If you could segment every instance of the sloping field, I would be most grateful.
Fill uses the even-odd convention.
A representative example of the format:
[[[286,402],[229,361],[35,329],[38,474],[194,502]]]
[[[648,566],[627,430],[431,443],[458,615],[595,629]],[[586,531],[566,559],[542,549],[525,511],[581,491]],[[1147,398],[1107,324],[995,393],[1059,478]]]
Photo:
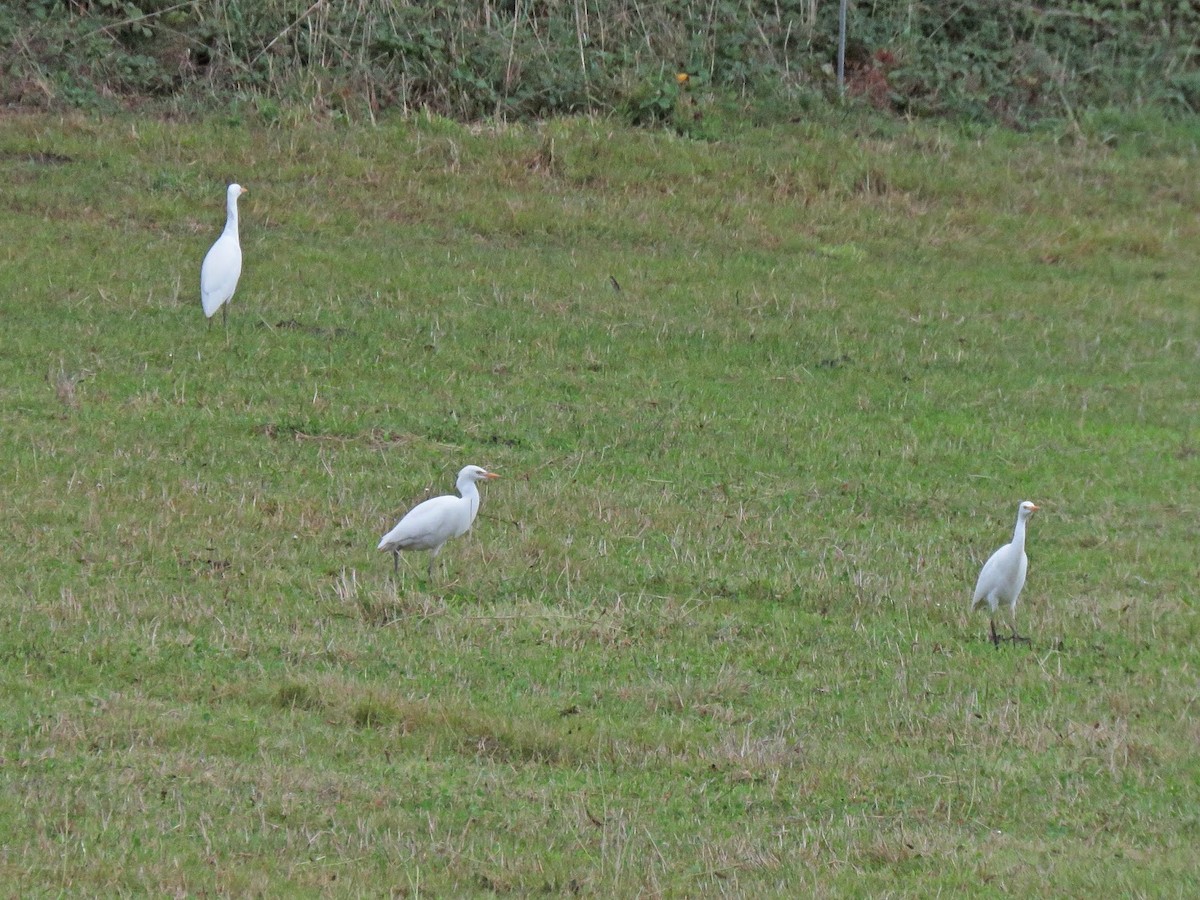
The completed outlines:
[[[14,895],[787,896],[846,894],[1196,895],[1200,803],[1196,584],[1200,569],[1200,202],[1195,134],[1081,140],[851,121],[755,131],[712,144],[574,120],[532,129],[472,129],[421,118],[374,128],[17,117],[0,120],[0,436],[4,552],[0,556],[0,879]],[[431,585],[424,554],[404,558],[398,584],[376,542],[415,501],[447,491],[468,462],[496,470],[473,531],[446,547]],[[1032,643],[992,646],[967,604],[981,562],[1010,536],[1020,500],[1037,501],[1019,624]],[[241,202],[242,277],[225,329],[206,326],[197,294],[200,261],[222,226],[225,183],[249,187]]]

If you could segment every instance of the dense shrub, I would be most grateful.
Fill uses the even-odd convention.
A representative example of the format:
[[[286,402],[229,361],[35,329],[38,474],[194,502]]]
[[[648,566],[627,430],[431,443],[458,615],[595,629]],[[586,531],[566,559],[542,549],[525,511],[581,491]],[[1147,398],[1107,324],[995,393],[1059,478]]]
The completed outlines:
[[[838,1],[834,0],[544,0],[194,0],[27,0],[0,8],[0,65],[5,103],[42,106],[126,104],[164,99],[186,108],[253,99],[269,109],[302,101],[319,110],[366,116],[387,108],[422,108],[461,120],[485,117],[530,118],[585,111],[616,112],[637,123],[680,120],[679,71],[692,76],[685,88],[785,111],[804,98],[834,95]],[[1088,106],[1153,106],[1194,113],[1200,103],[1200,72],[1194,38],[1200,31],[1200,7],[1187,0],[1060,0],[1052,5],[992,0],[859,2],[850,3],[845,91],[865,103],[907,114],[963,115],[1018,124]]]

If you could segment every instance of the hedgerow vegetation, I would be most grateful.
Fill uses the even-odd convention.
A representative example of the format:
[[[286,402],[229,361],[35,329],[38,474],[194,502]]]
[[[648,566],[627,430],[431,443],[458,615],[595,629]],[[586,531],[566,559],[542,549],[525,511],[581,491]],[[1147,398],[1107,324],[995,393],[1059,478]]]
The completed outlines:
[[[691,130],[702,116],[693,104],[681,109],[680,93],[736,102],[762,116],[790,118],[835,95],[837,0],[398,0],[359,0],[341,3],[305,0],[30,0],[0,7],[0,59],[5,103],[37,107],[117,107],[154,101],[181,111],[243,104],[270,117],[299,104],[328,115],[369,118],[383,111],[423,109],[460,120],[495,118],[522,120],[577,113],[617,114],[634,124],[668,123]],[[963,116],[1020,127],[1045,117],[1073,117],[1080,107],[1157,108],[1176,115],[1200,109],[1200,73],[1195,35],[1200,34],[1200,7],[1186,0],[1057,0],[1051,3],[963,0],[957,3],[853,2],[848,13],[847,96],[899,114]],[[683,71],[691,77],[682,87],[675,76]]]

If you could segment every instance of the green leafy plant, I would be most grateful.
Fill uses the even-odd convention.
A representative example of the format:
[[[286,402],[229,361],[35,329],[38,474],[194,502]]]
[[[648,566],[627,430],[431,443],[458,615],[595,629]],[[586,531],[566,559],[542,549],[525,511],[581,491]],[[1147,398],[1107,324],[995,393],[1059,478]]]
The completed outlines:
[[[425,109],[456,118],[525,120],[565,114],[614,112],[652,127],[672,126],[671,74],[682,70],[703,78],[708,93],[744,104],[757,118],[833,93],[838,4],[801,2],[757,4],[720,0],[649,3],[621,0],[481,4],[459,0],[314,4],[293,0],[186,5],[161,0],[74,2],[45,1],[0,8],[0,65],[10,76],[9,98],[32,105],[161,102],[202,107],[255,95],[334,114],[373,116],[388,109]],[[951,4],[851,4],[847,82],[851,98],[907,115],[950,115],[1023,127],[1088,107],[1151,105],[1180,114],[1195,109],[1196,35],[1200,18],[1195,4],[1104,0],[1067,0],[1051,8],[978,0]]]

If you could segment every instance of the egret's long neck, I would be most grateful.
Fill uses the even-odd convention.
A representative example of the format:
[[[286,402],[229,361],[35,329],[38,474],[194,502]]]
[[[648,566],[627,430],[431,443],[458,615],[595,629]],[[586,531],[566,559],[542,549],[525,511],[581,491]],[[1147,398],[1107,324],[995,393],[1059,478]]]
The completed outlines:
[[[238,235],[238,219],[237,196],[230,195],[227,200],[227,220],[225,225],[224,232],[236,236]]]
[[[458,489],[463,500],[468,502],[470,510],[470,520],[473,521],[478,511],[480,503],[480,495],[475,482],[470,480],[464,480],[457,485]]]
[[[1013,537],[1012,544],[1018,549],[1023,550],[1025,541],[1026,527],[1026,518],[1019,513],[1017,519]]]

